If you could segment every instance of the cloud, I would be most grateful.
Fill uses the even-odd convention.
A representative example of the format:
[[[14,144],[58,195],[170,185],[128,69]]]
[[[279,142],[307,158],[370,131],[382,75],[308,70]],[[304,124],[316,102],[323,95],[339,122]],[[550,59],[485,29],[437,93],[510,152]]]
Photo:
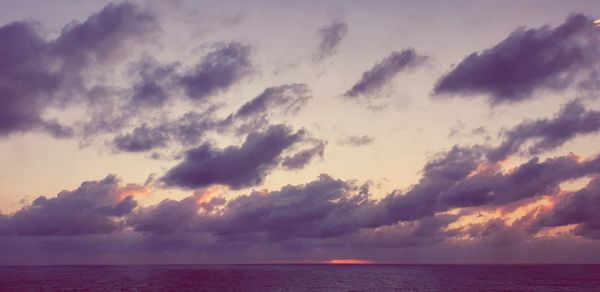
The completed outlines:
[[[73,130],[57,121],[45,117],[46,109],[61,107],[76,99],[84,86],[82,74],[94,62],[101,61],[105,63],[113,60],[130,44],[135,41],[140,42],[149,39],[157,28],[157,21],[153,16],[144,12],[135,5],[127,2],[119,4],[110,4],[81,23],[74,22],[64,27],[57,39],[47,41],[38,33],[35,22],[14,22],[0,27],[0,43],[4,44],[0,50],[0,135],[8,135],[21,132],[34,131],[47,132],[57,137],[69,137],[73,135]]]
[[[321,175],[315,180],[301,185],[289,185],[274,191],[254,191],[227,201],[220,197],[210,197],[211,190],[206,190],[180,200],[166,199],[156,205],[138,208],[133,211],[128,207],[116,213],[115,208],[97,207],[111,214],[126,215],[116,229],[101,229],[98,234],[104,234],[102,238],[92,237],[95,233],[85,227],[86,232],[68,233],[54,233],[30,239],[28,245],[13,245],[19,237],[7,236],[0,238],[0,247],[16,252],[41,244],[52,249],[51,255],[69,253],[94,254],[94,258],[109,253],[129,251],[133,254],[162,254],[169,251],[179,254],[194,251],[198,253],[228,253],[269,246],[279,248],[289,245],[305,248],[323,247],[334,248],[352,243],[357,246],[409,246],[438,243],[443,240],[444,228],[455,216],[443,215],[388,228],[385,233],[368,231],[373,226],[372,215],[381,208],[371,197],[367,185],[359,185],[354,182],[335,179],[327,175]],[[72,214],[96,215],[86,204],[75,205],[70,204]],[[77,190],[71,194],[70,201],[80,201],[88,198],[87,193],[103,193],[107,192],[83,191]],[[4,222],[14,220],[11,216],[0,216],[0,234],[7,235],[12,233],[3,232]],[[55,222],[49,217],[42,221],[35,221],[39,228],[50,222]],[[89,182],[81,185],[90,188],[102,182]],[[59,218],[70,214],[57,212],[52,214]],[[55,235],[76,235],[64,240]],[[83,220],[70,224],[82,224],[91,220]],[[126,194],[120,190],[117,199]],[[114,176],[104,180],[113,182]],[[0,256],[0,262],[7,259]],[[91,241],[96,245],[85,244]]]
[[[116,150],[128,152],[145,152],[167,147],[174,141],[184,146],[196,144],[210,131],[220,130],[220,123],[213,115],[213,109],[211,108],[203,112],[187,112],[177,119],[161,121],[155,125],[149,125],[145,123],[135,128],[129,133],[117,135],[113,138],[112,143]]]
[[[321,175],[317,180],[303,185],[287,186],[278,191],[255,191],[231,200],[213,213],[189,212],[196,214],[183,224],[188,232],[209,232],[214,235],[240,240],[257,236],[266,240],[279,240],[297,237],[316,238],[332,238],[375,228],[392,228],[398,224],[409,224],[402,226],[409,228],[411,236],[439,236],[442,231],[451,237],[463,232],[479,233],[471,229],[449,231],[444,228],[462,215],[451,216],[442,221],[430,221],[438,216],[445,216],[447,211],[489,208],[493,210],[501,206],[526,204],[535,198],[550,196],[560,199],[560,185],[564,182],[600,173],[600,160],[599,156],[584,160],[571,156],[561,156],[541,161],[535,157],[506,173],[496,165],[485,161],[485,149],[480,147],[470,148],[455,147],[433,159],[424,167],[423,174],[419,182],[405,191],[395,191],[380,200],[373,199],[367,184],[358,185],[354,182],[337,180],[327,175]],[[196,200],[189,200],[185,208],[200,208]],[[525,232],[525,222],[519,232]]]
[[[347,137],[341,141],[340,140],[340,144],[346,145],[357,146],[364,146],[372,144],[374,142],[374,138],[370,136],[366,135],[361,135],[363,136],[351,136]]]
[[[491,48],[470,54],[448,73],[438,80],[434,88],[434,94],[459,94],[468,95],[483,94],[487,95],[490,103],[495,104],[520,101],[531,98],[536,91],[545,90],[557,91],[564,89],[570,85],[579,73],[592,68],[593,64],[598,64],[597,41],[590,19],[583,15],[578,14],[568,17],[564,23],[556,27],[545,26],[538,28],[525,29],[521,28],[514,31],[506,38]]]
[[[592,110],[587,110],[580,101],[576,100],[564,105],[560,111],[552,119],[541,119],[530,121],[525,121],[513,127],[504,134],[505,137],[501,144],[489,152],[488,157],[492,160],[497,161],[505,159],[509,155],[515,153],[526,143],[530,141],[535,141],[532,146],[527,149],[528,154],[536,155],[548,150],[552,150],[560,146],[579,135],[594,133],[600,131],[600,112]]]
[[[562,196],[553,204],[551,208],[542,211],[534,221],[536,225],[534,229],[539,231],[539,228],[548,227],[564,226],[575,224],[575,227],[572,232],[577,235],[595,239],[600,239],[600,217],[597,211],[600,206],[600,177],[595,177],[583,188],[574,192],[570,192]]]
[[[217,234],[223,236],[239,236],[240,234],[259,233],[265,232],[268,238],[277,239],[296,237],[332,237],[354,231],[364,226],[369,219],[370,209],[374,207],[374,202],[368,198],[368,189],[339,180],[334,179],[326,175],[321,175],[318,179],[307,184],[295,186],[287,186],[278,191],[274,191],[267,194],[256,192],[236,198],[228,202],[222,211],[222,215],[207,222],[207,227]]]
[[[282,166],[287,169],[293,170],[294,169],[299,169],[303,168],[311,162],[315,157],[320,157],[322,160],[327,142],[319,140],[313,140],[311,144],[313,144],[310,148],[299,151],[292,155],[283,158],[282,162]]]
[[[484,159],[485,153],[484,148],[478,148],[454,148],[440,157],[429,162],[424,169],[424,174],[418,183],[405,192],[396,191],[390,194],[383,200],[387,207],[390,215],[382,219],[392,222],[399,220],[415,220],[457,208],[489,206],[500,206],[530,198],[557,194],[560,190],[561,183],[600,173],[600,155],[580,162],[580,158],[573,155],[561,156],[547,159],[543,161],[535,157],[508,172],[502,172],[498,164],[490,163]]]
[[[254,72],[250,59],[252,49],[248,46],[235,42],[231,42],[220,47],[204,56],[202,60],[196,65],[194,69],[181,76],[180,81],[188,97],[194,100],[204,100],[210,96],[220,93],[228,89],[241,79],[250,75]]]
[[[534,236],[540,228],[576,224],[572,235],[597,238],[597,217],[593,211],[597,204],[598,180],[594,180],[582,190],[560,195],[557,186],[566,179],[600,171],[599,158],[581,161],[567,157],[560,157],[541,162],[531,160],[511,172],[502,174],[493,169],[483,170],[477,159],[483,155],[478,148],[455,148],[433,159],[426,165],[422,179],[403,194],[396,192],[381,200],[374,199],[367,184],[340,180],[324,174],[309,183],[287,186],[274,191],[261,190],[227,200],[208,195],[211,191],[205,190],[180,200],[166,199],[155,205],[136,208],[126,189],[117,185],[111,176],[99,182],[86,182],[78,189],[52,199],[39,199],[35,201],[56,200],[52,208],[46,203],[35,202],[12,215],[0,215],[0,247],[15,253],[33,249],[30,254],[42,255],[51,249],[48,255],[69,255],[94,256],[120,253],[143,256],[161,262],[168,258],[176,262],[186,262],[182,259],[174,260],[173,255],[218,255],[213,260],[240,262],[284,258],[301,252],[299,259],[322,258],[324,252],[329,255],[350,254],[386,258],[386,252],[377,255],[370,252],[386,250],[395,253],[415,253],[415,248],[427,254],[454,250],[486,253],[498,248],[508,249],[514,247],[532,249],[561,243],[560,237],[540,239]],[[479,211],[517,202],[541,194],[552,197],[555,202],[554,207],[536,215],[535,211],[509,224],[503,217],[455,227],[450,226],[465,214],[475,214]],[[463,188],[476,181],[484,185],[490,180],[498,190],[497,195],[485,200],[489,188]],[[48,215],[15,215],[44,205],[35,212]],[[17,244],[19,237],[14,234],[29,235],[27,244]],[[208,261],[205,257],[193,258],[198,262]],[[462,198],[453,197],[466,189]],[[527,259],[541,260],[545,257],[536,256]],[[415,192],[432,196],[417,197]],[[570,245],[560,245],[559,250],[564,250]],[[17,230],[16,220],[23,222]],[[103,238],[92,237],[103,233]],[[5,254],[0,261],[9,259]],[[95,221],[111,223],[103,225]],[[459,212],[445,212],[455,209]],[[505,178],[489,179],[496,176]]]
[[[239,135],[266,129],[269,125],[271,117],[280,116],[287,116],[295,114],[303,108],[312,97],[310,90],[305,84],[287,84],[284,85],[266,88],[262,93],[241,106],[238,110],[223,119],[216,118],[214,114],[217,107],[210,107],[203,112],[189,112],[174,120],[162,120],[152,126],[144,124],[135,128],[129,133],[118,135],[113,140],[116,149],[120,151],[137,152],[155,150],[166,146],[173,141],[185,146],[196,144],[209,132],[218,132],[222,134],[234,130]]]
[[[138,75],[139,78],[132,88],[132,93],[129,104],[132,110],[151,108],[159,108],[165,105],[169,99],[171,93],[170,91],[175,85],[176,74],[175,70],[178,64],[161,64],[153,58],[149,57],[145,57],[139,62],[135,64],[129,69],[129,73]]]
[[[108,176],[104,179],[99,181],[89,181],[82,183],[80,187],[72,191],[62,191],[52,198],[41,196],[35,199],[30,205],[26,206],[9,216],[0,217],[0,226],[4,224],[4,228],[0,227],[0,234],[9,235],[54,236],[71,236],[89,234],[102,234],[115,232],[123,226],[118,220],[130,214],[137,205],[131,193],[142,188],[135,185],[129,185],[121,188],[115,176]]]
[[[224,127],[237,127],[237,131],[241,133],[258,130],[268,125],[271,117],[278,116],[288,116],[298,113],[308,102],[313,97],[309,87],[305,84],[292,83],[294,84],[288,84],[266,88],[262,93],[241,106],[236,112],[231,114],[220,123]]]
[[[420,65],[425,61],[426,57],[418,54],[411,48],[402,50],[401,52],[395,51],[381,61],[375,64],[372,69],[363,73],[362,78],[349,90],[344,95],[348,98],[353,98],[375,94],[384,86],[391,81],[398,74],[409,69],[414,68]]]
[[[214,108],[210,108],[202,112],[196,112],[194,111],[186,113],[175,121],[176,122],[167,125],[170,133],[183,145],[190,145],[197,144],[206,133],[207,132],[214,129],[218,129],[219,123],[213,116]]]
[[[163,127],[153,128],[148,127],[145,123],[143,125],[134,129],[130,134],[120,135],[116,136],[113,141],[116,148],[121,151],[134,152],[140,152],[152,150],[157,148],[166,147],[169,139],[167,129]]]
[[[137,210],[127,218],[127,225],[133,228],[137,232],[153,235],[170,235],[178,233],[202,233],[201,226],[208,219],[207,216],[218,215],[222,207],[227,201],[223,197],[217,196],[222,189],[215,187],[196,190],[193,195],[184,198],[178,201],[170,199],[166,199],[155,205],[141,208]]]
[[[322,174],[315,180],[301,185],[289,185],[274,191],[254,191],[246,195],[242,195],[228,201],[219,197],[213,198],[202,204],[196,195],[185,198],[179,201],[165,200],[157,205],[139,209],[128,218],[128,225],[135,230],[152,237],[169,235],[200,234],[213,238],[217,242],[239,243],[243,246],[261,246],[286,242],[311,246],[320,244],[331,247],[350,243],[356,246],[387,246],[392,247],[422,245],[438,243],[444,240],[446,235],[451,236],[444,228],[459,217],[455,215],[439,215],[403,223],[399,225],[394,222],[385,222],[379,219],[387,214],[385,205],[372,198],[367,184],[360,185],[352,181],[344,181]],[[379,228],[376,233],[373,228]]]
[[[134,76],[131,88],[120,89],[100,86],[96,87],[96,102],[88,108],[90,119],[84,123],[85,138],[120,131],[127,128],[131,129],[131,133],[122,133],[112,138],[117,150],[134,152],[154,150],[168,145],[174,141],[185,146],[198,143],[208,131],[227,131],[226,125],[219,125],[219,121],[212,114],[223,104],[206,103],[198,104],[201,110],[194,110],[172,118],[168,107],[175,108],[181,88],[189,98],[200,100],[227,90],[237,81],[253,72],[249,59],[251,51],[250,47],[237,43],[219,44],[214,51],[207,54],[193,70],[181,72],[179,62],[160,62],[152,57],[145,56],[139,61],[129,65],[127,73]],[[152,134],[151,140],[145,140],[148,145],[141,147],[128,147],[124,144],[134,144],[141,139],[143,133]]]
[[[92,15],[84,23],[72,23],[64,27],[60,35],[55,41],[51,50],[56,54],[64,56],[68,66],[74,66],[81,69],[82,64],[92,61],[105,61],[112,58],[122,52],[130,42],[143,40],[147,38],[159,29],[156,17],[155,16],[143,11],[135,4],[127,2],[117,4],[109,4],[98,13]]]
[[[471,224],[465,229],[465,233],[477,243],[484,246],[489,246],[493,248],[504,248],[517,247],[526,244],[528,240],[532,241],[531,234],[527,231],[528,219],[528,215],[525,215],[511,224],[508,224],[503,218],[495,218],[481,223]]]
[[[65,77],[59,72],[53,72],[50,68],[47,52],[50,46],[35,30],[33,24],[24,22],[14,22],[0,28],[0,42],[4,44],[0,50],[0,99],[0,135],[8,135],[13,133],[34,130],[44,124],[42,113],[45,108],[53,103],[50,94],[56,91]]]
[[[342,41],[348,34],[348,28],[347,24],[343,22],[336,21],[328,25],[319,29],[319,35],[320,39],[318,49],[318,51],[315,55],[315,61],[321,61],[332,56],[336,53],[337,49]]]
[[[266,88],[260,95],[254,98],[240,107],[234,116],[239,119],[243,119],[254,116],[268,114],[276,109],[280,111],[283,114],[291,114],[296,113],[307,104],[307,103],[312,97],[310,90],[306,84],[298,84],[296,83]]]
[[[133,226],[135,231],[156,234],[169,234],[181,231],[188,231],[193,230],[193,224],[195,223],[199,207],[196,198],[192,197],[188,197],[178,201],[167,199],[154,206],[142,208],[128,218],[127,223],[129,226]]]
[[[467,178],[478,166],[481,162],[482,149],[478,148],[472,148],[454,147],[450,151],[440,154],[426,164],[423,170],[423,174],[418,183],[405,192],[397,191],[392,192],[384,198],[383,202],[390,214],[381,218],[388,224],[401,220],[414,220],[434,215],[438,208],[437,206],[438,197],[445,191],[450,189],[459,182]]]
[[[525,199],[550,194],[557,194],[561,183],[590,175],[597,174],[600,170],[600,157],[594,157],[589,160],[579,161],[579,158],[571,155],[549,158],[541,162],[536,156],[507,173],[490,170],[473,174],[457,183],[451,188],[442,193],[438,199],[440,209],[444,210],[453,207],[465,207],[483,205],[499,206]]]
[[[229,240],[238,240],[251,239],[255,236],[275,241],[299,237],[310,238],[326,238],[354,232],[369,223],[369,215],[376,206],[374,200],[369,199],[368,187],[338,180],[326,175],[321,175],[317,180],[297,186],[288,185],[277,191],[267,192],[257,191],[237,197],[225,203],[224,199],[214,198],[208,201],[208,207],[199,203],[198,198],[192,196],[179,201],[166,200],[153,207],[143,208],[130,218],[129,223],[136,230],[150,234],[163,234],[180,231],[200,233],[209,232],[214,235]],[[213,212],[215,206],[221,206]]]
[[[207,55],[192,69],[186,72],[178,72],[179,63],[162,63],[146,54],[139,62],[129,64],[124,76],[115,76],[133,84],[120,87],[107,82],[116,71],[105,70],[116,61],[125,65],[129,57],[136,54],[135,47],[155,40],[160,28],[157,17],[133,3],[124,2],[119,4],[110,4],[80,23],[75,21],[65,26],[55,39],[47,41],[37,32],[35,23],[17,22],[0,27],[0,42],[8,44],[0,50],[0,102],[0,135],[31,131],[42,131],[59,138],[80,135],[85,139],[126,129],[133,120],[138,123],[129,134],[121,134],[114,138],[117,149],[127,151],[146,151],[165,146],[170,139],[176,139],[184,144],[197,143],[201,132],[212,120],[199,121],[196,114],[188,114],[177,118],[167,127],[150,125],[146,120],[165,113],[164,109],[178,92],[180,88],[192,99],[202,99],[226,90],[239,80],[253,72],[250,61],[251,47],[234,42],[221,45]],[[44,117],[50,109],[62,109],[74,105],[82,106],[86,117],[67,126],[60,119]],[[204,126],[195,130],[191,128],[200,124]],[[164,133],[173,129],[174,133]]]
[[[176,166],[170,169],[162,179],[168,186],[177,186],[187,188],[195,188],[218,184],[227,185],[236,189],[260,184],[268,173],[279,164],[282,152],[301,140],[303,135],[302,131],[294,133],[287,127],[283,125],[275,125],[262,132],[253,132],[248,134],[244,143],[240,146],[231,146],[221,150],[215,149],[208,144],[204,144],[196,148],[187,151],[184,160]]]

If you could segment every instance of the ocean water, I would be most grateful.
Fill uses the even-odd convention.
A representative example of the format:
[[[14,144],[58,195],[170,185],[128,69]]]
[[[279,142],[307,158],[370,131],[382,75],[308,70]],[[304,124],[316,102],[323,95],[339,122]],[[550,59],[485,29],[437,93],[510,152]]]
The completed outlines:
[[[36,266],[0,267],[0,291],[6,291],[600,291],[600,265],[197,265],[163,266]]]

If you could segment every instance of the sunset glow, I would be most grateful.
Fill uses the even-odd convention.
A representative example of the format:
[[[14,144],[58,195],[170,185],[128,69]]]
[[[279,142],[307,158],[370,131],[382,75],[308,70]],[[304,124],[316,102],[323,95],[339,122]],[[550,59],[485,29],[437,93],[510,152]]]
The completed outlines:
[[[364,264],[374,264],[375,262],[369,260],[355,259],[333,259],[331,260],[326,261],[323,263],[330,264],[349,264],[353,265]]]

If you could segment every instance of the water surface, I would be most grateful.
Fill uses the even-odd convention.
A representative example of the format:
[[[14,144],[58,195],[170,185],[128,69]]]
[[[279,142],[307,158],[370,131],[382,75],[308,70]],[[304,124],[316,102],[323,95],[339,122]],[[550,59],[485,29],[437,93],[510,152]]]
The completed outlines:
[[[197,265],[163,266],[38,266],[0,267],[0,291],[6,291],[170,291],[600,291],[600,265]]]

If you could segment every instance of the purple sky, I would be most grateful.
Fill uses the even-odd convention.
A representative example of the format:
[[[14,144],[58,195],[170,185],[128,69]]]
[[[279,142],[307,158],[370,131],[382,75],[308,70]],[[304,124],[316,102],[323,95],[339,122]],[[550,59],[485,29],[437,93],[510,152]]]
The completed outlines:
[[[27,1],[0,1],[0,264],[260,263],[321,262],[333,260],[393,263],[431,263],[600,262],[600,135],[600,29],[594,22],[600,14],[596,1],[456,1],[452,3],[428,1],[286,1],[147,1],[125,2],[85,1]]]

